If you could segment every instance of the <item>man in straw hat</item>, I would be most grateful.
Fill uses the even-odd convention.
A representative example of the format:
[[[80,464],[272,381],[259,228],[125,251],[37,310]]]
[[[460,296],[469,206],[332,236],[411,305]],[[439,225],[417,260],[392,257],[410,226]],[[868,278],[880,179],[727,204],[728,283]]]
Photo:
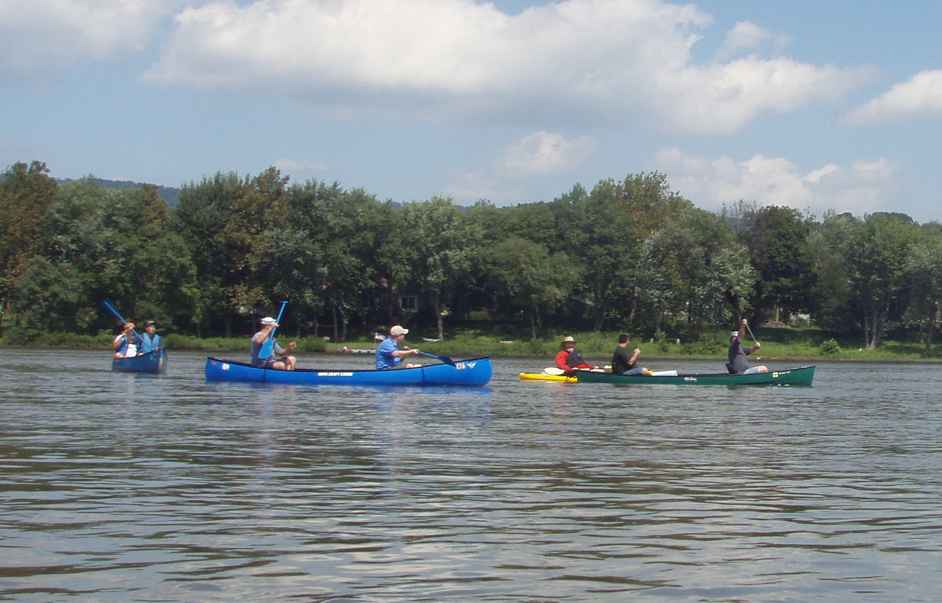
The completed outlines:
[[[580,353],[576,351],[576,340],[571,336],[565,336],[560,345],[560,349],[555,358],[556,367],[568,373],[580,369],[593,369],[594,367],[585,361]]]

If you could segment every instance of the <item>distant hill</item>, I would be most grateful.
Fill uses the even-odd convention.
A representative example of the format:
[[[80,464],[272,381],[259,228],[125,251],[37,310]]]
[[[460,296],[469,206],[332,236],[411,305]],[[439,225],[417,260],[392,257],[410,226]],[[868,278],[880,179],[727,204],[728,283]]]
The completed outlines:
[[[143,183],[128,181],[118,181],[91,177],[86,179],[99,186],[108,189],[118,189],[141,188],[148,183]],[[180,189],[158,185],[152,185],[158,187],[158,192],[162,199],[171,207],[177,207],[179,203]],[[59,182],[66,182],[75,181],[72,179],[61,179],[60,177]]]

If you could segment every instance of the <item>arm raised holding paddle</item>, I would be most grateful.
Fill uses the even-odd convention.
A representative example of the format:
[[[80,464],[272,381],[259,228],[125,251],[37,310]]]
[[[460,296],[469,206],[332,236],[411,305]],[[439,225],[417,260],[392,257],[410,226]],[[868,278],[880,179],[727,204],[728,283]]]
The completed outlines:
[[[270,317],[264,317],[261,321],[260,330],[254,334],[251,340],[251,362],[253,366],[276,370],[294,370],[296,362],[295,357],[287,354],[292,350],[283,348],[275,341],[274,336],[288,301],[284,300],[281,305],[277,319]]]
[[[761,345],[755,338],[751,331],[745,318],[742,318],[738,326],[738,330],[732,332],[729,345],[727,368],[731,374],[744,374],[763,373],[768,372],[768,367],[764,366],[752,366],[745,357],[752,354],[760,349]],[[752,336],[754,342],[754,346],[750,348],[743,348],[742,343],[742,339],[747,332]]]

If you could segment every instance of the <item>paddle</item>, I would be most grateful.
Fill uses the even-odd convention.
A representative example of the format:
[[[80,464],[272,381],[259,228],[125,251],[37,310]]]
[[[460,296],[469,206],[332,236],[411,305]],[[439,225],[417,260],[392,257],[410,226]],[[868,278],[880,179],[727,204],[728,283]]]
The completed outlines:
[[[456,362],[451,358],[447,356],[442,355],[438,355],[426,352],[419,351],[418,353],[421,355],[436,359],[443,363],[448,364],[454,366]]]
[[[748,333],[749,333],[751,338],[753,339],[754,343],[759,343],[756,338],[752,332],[750,327],[749,326],[748,322],[744,322],[745,325]]]
[[[122,325],[129,323],[120,313],[108,299],[102,300],[102,305],[116,318],[122,323]],[[134,335],[139,337],[135,330],[132,329],[132,333],[134,333]]]

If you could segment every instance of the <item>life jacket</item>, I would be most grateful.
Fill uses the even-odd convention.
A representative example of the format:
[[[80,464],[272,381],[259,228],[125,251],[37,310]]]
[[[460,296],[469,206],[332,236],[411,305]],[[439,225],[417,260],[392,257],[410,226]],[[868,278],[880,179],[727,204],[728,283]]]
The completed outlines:
[[[261,343],[257,343],[253,338],[251,341],[251,361],[253,365],[259,365],[264,364],[264,362],[273,357],[275,341],[273,337],[268,337]]]
[[[155,334],[152,336],[145,332],[140,335],[141,339],[141,344],[140,349],[142,354],[151,352],[158,349],[161,344],[161,338],[159,334]]]

